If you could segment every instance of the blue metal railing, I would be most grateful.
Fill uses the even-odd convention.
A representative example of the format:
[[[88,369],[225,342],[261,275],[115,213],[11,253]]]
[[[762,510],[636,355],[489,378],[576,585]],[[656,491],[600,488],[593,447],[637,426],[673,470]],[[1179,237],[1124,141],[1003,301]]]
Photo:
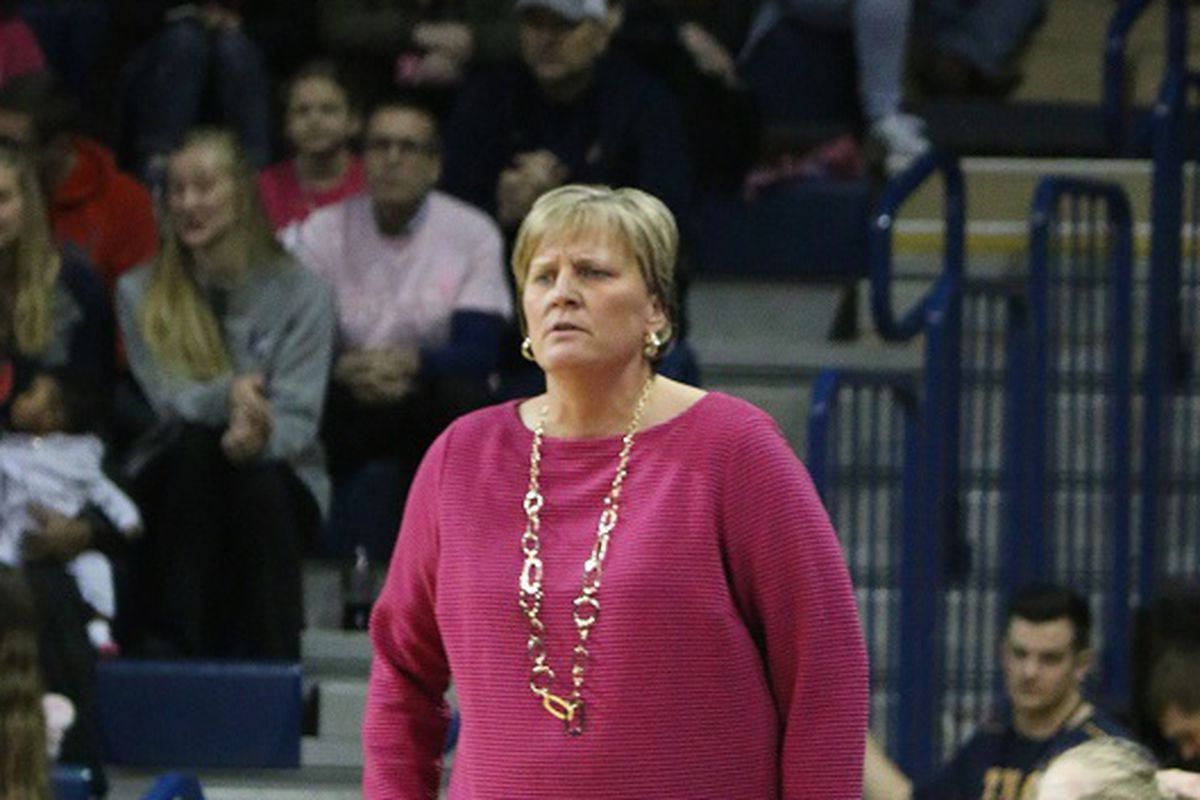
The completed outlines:
[[[925,416],[932,423],[922,427],[922,460],[932,476],[925,490],[926,505],[921,517],[935,533],[939,545],[959,535],[958,446],[961,381],[961,324],[965,246],[965,191],[960,165],[954,156],[934,151],[919,159],[889,183],[879,201],[869,232],[869,245],[872,309],[877,329],[885,340],[903,342],[924,334],[926,349],[924,390]],[[941,175],[944,201],[944,247],[941,271],[929,291],[900,316],[892,305],[893,272],[892,242],[896,217],[903,204],[933,175]],[[940,584],[940,575],[931,575],[931,590]],[[940,553],[931,563],[942,564]]]
[[[1028,290],[1031,327],[1029,392],[1024,400],[1028,449],[1020,502],[1024,507],[1017,580],[1052,579],[1077,589],[1099,607],[1097,631],[1102,639],[1101,692],[1109,698],[1126,700],[1129,688],[1132,473],[1131,465],[1133,256],[1131,211],[1123,189],[1112,183],[1050,176],[1038,183],[1031,212]]]
[[[1019,524],[1015,487],[1022,476],[1019,467],[1024,421],[1009,399],[1023,395],[1028,347],[1023,285],[1011,276],[969,280],[965,287],[962,331],[961,414],[959,491],[962,497],[962,532],[957,549],[947,553],[946,562],[963,578],[948,585],[941,609],[945,649],[942,698],[942,758],[948,758],[996,708],[1002,685],[996,643],[1001,639],[1005,596],[1016,582],[1012,552]]]
[[[1200,389],[1196,376],[1197,326],[1200,322],[1200,243],[1196,242],[1200,213],[1200,188],[1193,173],[1200,160],[1200,113],[1193,102],[1200,84],[1200,78],[1186,68],[1187,14],[1178,0],[1172,0],[1174,38],[1168,44],[1168,65],[1154,111],[1154,177],[1151,205],[1153,223],[1143,385],[1145,395],[1142,433],[1142,500],[1138,526],[1139,546],[1138,588],[1142,602],[1153,601],[1162,577],[1181,574],[1195,577],[1200,550],[1195,520],[1200,513],[1200,498],[1195,487],[1200,475],[1200,454],[1196,453],[1196,427],[1200,422]]]
[[[928,758],[934,719],[911,688],[918,683],[920,670],[928,664],[935,649],[920,637],[919,607],[911,601],[924,590],[915,569],[921,557],[910,547],[920,536],[917,515],[919,503],[919,405],[916,380],[912,375],[826,370],[817,377],[810,411],[807,465],[843,544],[854,583],[871,660],[872,728],[888,750],[907,768]]]
[[[885,187],[871,221],[868,244],[873,315],[878,332],[887,340],[901,342],[924,335],[925,351],[920,438],[917,455],[921,473],[915,538],[910,542],[912,579],[921,590],[905,593],[906,617],[915,626],[908,632],[925,653],[906,687],[918,717],[909,723],[922,733],[905,739],[897,756],[912,775],[926,773],[937,761],[943,730],[936,723],[942,695],[940,649],[942,590],[948,580],[946,556],[962,538],[958,476],[961,385],[961,325],[965,244],[965,191],[960,165],[953,155],[934,151],[918,159]],[[895,221],[902,206],[925,182],[940,175],[944,201],[944,246],[941,271],[928,292],[901,314],[892,303],[893,278],[892,245]]]
[[[1130,114],[1126,84],[1126,64],[1125,53],[1129,34],[1154,0],[1124,0],[1119,5],[1110,20],[1105,41],[1102,109],[1110,152],[1117,154],[1127,154],[1136,148],[1136,142],[1141,138],[1136,131],[1133,136],[1126,137]]]

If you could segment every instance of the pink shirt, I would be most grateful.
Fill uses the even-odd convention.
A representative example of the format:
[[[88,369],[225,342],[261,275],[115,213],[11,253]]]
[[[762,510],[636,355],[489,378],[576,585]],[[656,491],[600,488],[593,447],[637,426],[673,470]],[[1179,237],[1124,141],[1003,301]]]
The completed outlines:
[[[599,593],[602,610],[588,643],[592,656],[585,683],[586,727],[582,736],[571,738],[529,690],[528,623],[517,604],[531,435],[520,420],[514,402],[485,409],[456,421],[430,449],[413,483],[387,580],[370,622],[375,651],[364,727],[366,799],[436,797],[440,746],[445,727],[441,695],[453,675],[463,720],[448,793],[450,798],[637,798],[843,800],[860,799],[868,698],[867,660],[852,588],[838,540],[810,480],[769,417],[744,401],[712,392],[679,416],[637,435]],[[541,463],[544,623],[559,694],[568,692],[570,651],[577,639],[570,612],[621,446],[620,437],[585,440],[546,439]]]
[[[340,182],[327,190],[319,192],[308,191],[301,186],[294,159],[280,162],[264,169],[258,175],[259,193],[270,224],[284,243],[293,235],[295,227],[302,223],[317,209],[333,204],[366,190],[366,183],[361,158],[354,156]]]
[[[314,213],[299,229],[293,247],[296,256],[332,286],[337,306],[342,346],[349,349],[412,345],[435,348],[449,341],[451,316],[457,311],[475,311],[511,317],[512,305],[504,271],[501,234],[490,218],[473,207],[440,192],[431,192],[404,235],[393,237],[381,235],[376,224],[369,195],[362,194]]]
[[[9,19],[0,19],[0,86],[12,77],[25,73],[40,71],[45,68],[45,60],[36,39],[28,26],[23,20],[14,17]]]

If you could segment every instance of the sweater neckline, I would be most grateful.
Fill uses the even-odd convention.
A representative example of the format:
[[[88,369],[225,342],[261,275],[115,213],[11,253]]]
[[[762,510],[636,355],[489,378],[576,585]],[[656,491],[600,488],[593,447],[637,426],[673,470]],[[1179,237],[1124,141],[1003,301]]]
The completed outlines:
[[[647,437],[653,438],[689,424],[692,417],[700,413],[701,406],[706,406],[717,392],[708,391],[686,409],[671,418],[640,430],[636,436],[640,439]],[[553,447],[570,447],[585,449],[594,446],[609,446],[622,440],[624,434],[614,434],[598,437],[568,437],[544,436],[544,442]],[[525,437],[531,440],[534,433],[524,423],[520,416],[519,406],[530,398],[522,397],[508,402],[507,418],[510,425]]]

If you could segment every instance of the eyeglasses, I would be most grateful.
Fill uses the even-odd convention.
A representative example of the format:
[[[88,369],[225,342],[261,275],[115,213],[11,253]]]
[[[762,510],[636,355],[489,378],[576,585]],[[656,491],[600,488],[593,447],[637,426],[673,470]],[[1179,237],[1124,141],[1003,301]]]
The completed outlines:
[[[410,138],[394,137],[383,137],[371,136],[365,140],[365,149],[370,152],[381,155],[389,153],[394,149],[402,155],[429,155],[434,153],[438,150],[433,143],[418,141]]]

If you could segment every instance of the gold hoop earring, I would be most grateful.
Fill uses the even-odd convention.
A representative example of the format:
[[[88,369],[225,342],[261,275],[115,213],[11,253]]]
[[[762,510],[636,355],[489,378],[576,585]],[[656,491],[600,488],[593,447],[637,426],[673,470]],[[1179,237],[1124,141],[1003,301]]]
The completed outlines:
[[[664,343],[662,339],[656,331],[651,331],[646,333],[643,349],[644,355],[649,359],[654,359],[659,355]]]
[[[531,340],[527,335],[523,340],[520,346],[520,352],[523,358],[532,362],[536,360],[533,350]]]

